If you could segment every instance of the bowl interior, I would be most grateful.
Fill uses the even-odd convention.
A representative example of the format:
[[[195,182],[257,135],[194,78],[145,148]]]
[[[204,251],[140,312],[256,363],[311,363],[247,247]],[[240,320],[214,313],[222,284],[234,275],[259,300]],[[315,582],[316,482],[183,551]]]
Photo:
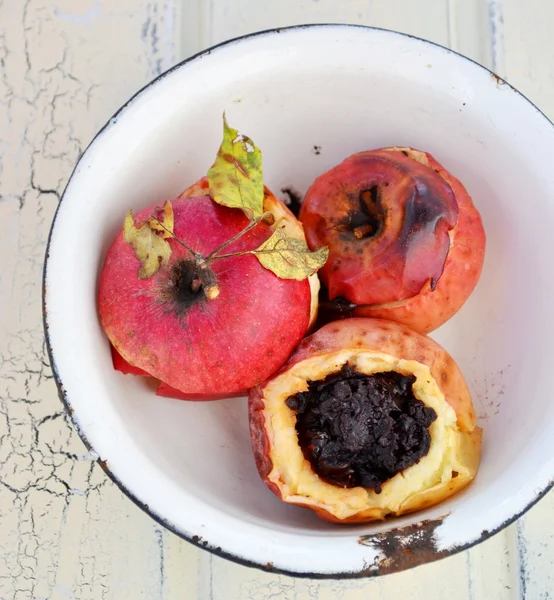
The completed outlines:
[[[448,514],[436,532],[437,550],[466,546],[523,510],[554,476],[554,405],[550,402],[553,322],[549,307],[554,283],[548,272],[554,251],[553,178],[554,133],[551,124],[517,92],[471,62],[435,45],[389,32],[353,27],[303,27],[235,41],[183,64],[142,91],[108,125],[83,156],[67,188],[54,225],[46,271],[46,303],[48,332],[55,368],[79,429],[122,485],[149,510],[186,537],[198,536],[209,545],[247,561],[295,572],[331,574],[359,571],[377,559],[378,546],[358,544],[358,537]],[[245,399],[198,403],[158,398],[142,379],[113,372],[107,340],[98,324],[95,301],[97,279],[107,247],[121,224],[126,211],[171,198],[206,172],[219,146],[224,109],[230,123],[252,137],[263,150],[265,182],[279,196],[289,186],[303,194],[315,177],[355,151],[393,145],[410,145],[430,152],[466,185],[482,215],[489,241],[483,278],[469,301],[451,321],[432,335],[456,358],[468,381],[484,433],[483,459],[478,478],[468,490],[436,508],[382,524],[343,528],[326,524],[307,511],[283,505],[260,483],[251,454]]]

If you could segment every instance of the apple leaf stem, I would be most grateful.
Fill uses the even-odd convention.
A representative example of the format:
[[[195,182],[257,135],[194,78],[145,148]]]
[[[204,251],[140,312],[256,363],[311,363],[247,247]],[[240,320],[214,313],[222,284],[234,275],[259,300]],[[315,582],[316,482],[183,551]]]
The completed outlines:
[[[239,232],[228,240],[222,244],[208,255],[207,259],[208,261],[212,260],[218,256],[219,252],[233,243],[239,239],[249,231],[256,227],[258,225],[265,219],[269,219],[269,215],[273,216],[271,212],[267,212],[251,220],[249,224]]]
[[[170,236],[173,239],[188,250],[194,257],[201,256],[193,250],[188,244],[175,235],[175,233],[169,229],[153,214],[150,218]]]
[[[280,278],[302,280],[312,275],[326,262],[329,252],[328,248],[324,247],[312,252],[303,240],[287,237],[285,229],[281,227],[276,229],[270,237],[258,249],[233,253],[216,255],[213,259],[252,254],[257,258],[263,267],[271,271]]]

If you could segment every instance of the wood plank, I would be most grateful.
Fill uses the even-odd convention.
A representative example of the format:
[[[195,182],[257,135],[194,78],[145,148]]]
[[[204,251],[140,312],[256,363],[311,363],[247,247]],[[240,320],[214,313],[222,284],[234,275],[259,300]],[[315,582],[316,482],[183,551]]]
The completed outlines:
[[[266,600],[277,597],[284,600],[330,600],[337,598],[345,600],[416,600],[425,597],[431,600],[449,598],[453,600],[470,600],[467,567],[465,556],[461,554],[435,564],[426,565],[413,570],[374,579],[327,581],[299,579],[269,574],[213,559],[213,600],[240,600],[247,598]]]
[[[482,0],[447,0],[448,47],[486,66],[490,66],[491,58],[491,49],[488,4]]]
[[[495,10],[497,24],[494,37],[497,50],[496,60],[500,70],[499,74],[506,77],[511,83],[527,96],[552,119],[554,119],[554,47],[552,43],[552,35],[554,19],[554,3],[542,0],[490,0]]]
[[[469,594],[470,600],[503,600],[520,598],[519,571],[519,555],[517,549],[517,535],[514,527],[509,527],[488,540],[463,553],[467,562],[469,577]]]
[[[551,600],[554,596],[554,493],[550,492],[542,501],[517,523],[516,527],[519,557],[520,561],[519,576],[522,600]]]
[[[41,313],[41,274],[44,248],[53,214],[65,183],[78,156],[97,130],[130,95],[174,61],[175,1],[121,0],[111,3],[94,0],[27,0],[19,2],[0,2],[0,218],[4,226],[0,241],[0,516],[0,598],[8,600],[51,600],[116,598],[123,600],[177,598],[181,592],[171,587],[178,580],[176,561],[193,570],[199,551],[180,541],[176,555],[168,534],[120,493],[96,464],[94,456],[87,452],[63,412],[44,352]],[[175,573],[167,582],[165,564]]]
[[[408,572],[371,581],[334,582],[301,580],[266,574],[229,563],[196,549],[155,524],[116,489],[95,464],[63,415],[45,360],[40,319],[40,272],[46,235],[61,191],[75,160],[97,129],[129,95],[179,57],[221,40],[258,29],[304,22],[347,21],[397,29],[445,44],[495,68],[539,104],[549,115],[554,116],[553,50],[550,44],[554,7],[544,0],[442,0],[388,0],[309,0],[263,3],[257,0],[191,0],[173,1],[121,0],[109,4],[98,0],[58,0],[55,6],[45,0],[28,0],[20,3],[0,1],[0,218],[13,227],[0,237],[0,468],[0,598],[28,598],[207,599],[280,598],[297,600],[343,598],[347,600],[393,598],[546,599],[552,596],[553,493],[516,525],[467,553]],[[174,39],[180,34],[181,45],[176,49]]]
[[[538,0],[490,0],[491,19],[490,23],[495,62],[498,72],[523,93],[552,119],[554,118],[554,48],[552,41],[554,17],[554,3]],[[544,600],[554,597],[554,546],[552,542],[554,535],[554,492],[550,492],[546,497],[527,513],[516,525],[512,526],[516,540],[519,562],[517,570],[522,600]]]
[[[265,29],[308,23],[323,23],[332,22],[362,24],[398,30],[430,39],[443,44],[448,43],[447,6],[444,1],[422,0],[415,2],[408,0],[350,0],[346,3],[339,0],[281,0],[277,2],[261,2],[257,0],[238,0],[231,2],[225,2],[214,0],[197,0],[196,13],[201,15],[199,45],[203,48],[230,38]],[[188,7],[182,15],[186,23]]]

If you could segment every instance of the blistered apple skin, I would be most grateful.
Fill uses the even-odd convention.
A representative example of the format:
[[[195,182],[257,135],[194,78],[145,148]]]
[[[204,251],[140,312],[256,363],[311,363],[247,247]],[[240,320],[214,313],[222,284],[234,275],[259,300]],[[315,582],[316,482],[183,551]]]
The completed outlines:
[[[455,361],[441,346],[429,338],[399,323],[373,318],[352,318],[327,324],[302,341],[283,367],[264,383],[250,390],[249,397],[249,424],[253,454],[260,477],[268,489],[283,501],[313,510],[319,517],[327,521],[341,524],[369,522],[421,510],[441,502],[469,485],[476,475],[479,467],[482,439],[482,430],[476,426],[476,416],[470,393],[462,373]],[[407,361],[415,361],[428,366],[431,374],[456,416],[457,426],[462,434],[460,443],[463,453],[464,473],[430,489],[421,491],[403,505],[401,510],[391,514],[379,507],[369,506],[346,518],[340,518],[334,512],[298,496],[292,499],[284,499],[282,484],[272,478],[275,466],[271,457],[273,450],[267,428],[267,415],[265,411],[264,391],[270,383],[298,364],[319,357],[324,358],[346,349],[389,354]],[[319,378],[323,379],[328,373],[322,373]]]
[[[465,187],[430,154],[412,148],[392,147],[376,151],[388,153],[403,163],[412,160],[433,170],[450,187],[457,202],[457,218],[455,226],[449,230],[450,242],[440,277],[434,281],[430,278],[415,295],[409,297],[399,292],[397,301],[384,295],[385,301],[364,302],[363,289],[370,289],[380,283],[381,277],[378,264],[374,269],[360,264],[355,284],[343,285],[340,278],[349,276],[340,264],[344,251],[343,244],[334,244],[322,233],[327,227],[318,212],[317,202],[324,198],[331,203],[330,188],[336,185],[336,177],[340,175],[340,171],[331,170],[319,177],[307,192],[300,213],[309,247],[314,249],[330,242],[330,259],[320,272],[320,278],[329,289],[330,301],[322,308],[321,323],[344,317],[376,317],[403,323],[421,333],[429,333],[443,324],[456,314],[470,296],[479,280],[484,264],[486,237],[481,217]],[[363,152],[351,156],[335,169],[340,169],[344,163],[348,163],[372,152]],[[425,262],[425,253],[421,253],[420,263]],[[429,272],[437,274],[437,265]]]

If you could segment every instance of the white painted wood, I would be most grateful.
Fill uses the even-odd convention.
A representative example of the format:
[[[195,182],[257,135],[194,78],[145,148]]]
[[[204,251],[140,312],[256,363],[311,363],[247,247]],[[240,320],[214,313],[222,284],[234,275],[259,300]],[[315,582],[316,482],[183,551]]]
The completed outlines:
[[[371,580],[333,581],[303,580],[257,572],[237,565],[233,565],[214,559],[213,568],[214,577],[213,596],[214,600],[238,600],[243,598],[268,599],[279,590],[284,599],[325,599],[342,598],[346,600],[361,600],[369,598],[373,600],[417,600],[424,597],[435,599],[452,598],[470,600],[465,556],[460,554],[445,561],[439,565],[426,565],[414,570]]]
[[[490,42],[489,15],[488,6],[485,0],[447,0],[447,25],[448,29],[447,46],[456,51],[486,66],[490,66]]]
[[[554,24],[554,4],[539,0],[490,0],[493,17],[493,47],[500,74],[530,98],[550,119],[554,119],[554,72],[553,68],[554,50],[552,39]],[[519,558],[519,578],[521,597],[526,600],[546,600],[554,597],[554,515],[554,492],[551,493],[514,526],[516,550]]]
[[[504,76],[552,119],[554,119],[554,46],[552,42],[554,27],[554,3],[542,0],[491,0],[501,26],[496,31],[497,61],[501,67],[500,74]]]
[[[20,1],[0,1],[0,219],[3,225],[0,243],[0,596],[1,600],[32,600],[175,598],[197,588],[194,579],[198,551],[163,530],[119,492],[94,461],[63,414],[44,351],[41,317],[41,271],[46,237],[61,192],[77,158],[94,133],[131,94],[174,61],[174,2],[73,0],[30,0]]]
[[[247,598],[308,600],[403,598],[499,599],[520,598],[544,600],[553,596],[553,497],[552,493],[518,523],[478,547],[447,560],[379,580],[344,582],[296,580],[249,570],[203,553],[155,524],[116,489],[97,466],[64,417],[44,354],[40,314],[40,275],[44,245],[57,200],[76,159],[100,125],[138,88],[179,58],[224,39],[263,28],[307,22],[336,21],[362,23],[401,30],[445,44],[493,67],[536,102],[549,116],[554,117],[553,47],[554,5],[548,0],[207,0],[57,0],[0,0],[0,220],[10,225],[0,237],[0,599],[21,600],[29,598],[230,600]]]
[[[345,2],[334,0],[289,0],[271,1],[241,0],[237,2],[227,2],[223,0],[186,0],[184,4],[182,50],[184,56],[188,56],[203,48],[230,38],[269,28],[308,23],[320,23],[333,22],[361,24],[392,29],[418,36],[446,45],[479,62],[488,62],[490,50],[488,11],[488,6],[484,0],[426,0],[415,2],[407,0],[349,0]]]
[[[415,2],[408,0],[319,0],[242,0],[235,1],[215,0],[186,0],[183,16],[186,24],[188,7],[190,6],[192,15],[201,15],[198,23],[200,28],[199,47],[206,47],[229,38],[265,29],[307,23],[318,23],[333,22],[363,24],[392,29],[397,29],[444,44],[448,43],[447,6],[445,0],[419,0]],[[190,51],[186,44],[185,50]]]
[[[546,600],[554,597],[554,552],[553,548],[554,532],[554,495],[552,491],[544,500],[519,521],[515,527],[517,536],[517,550],[519,554],[520,564],[519,576],[522,596],[525,600],[537,599]]]

